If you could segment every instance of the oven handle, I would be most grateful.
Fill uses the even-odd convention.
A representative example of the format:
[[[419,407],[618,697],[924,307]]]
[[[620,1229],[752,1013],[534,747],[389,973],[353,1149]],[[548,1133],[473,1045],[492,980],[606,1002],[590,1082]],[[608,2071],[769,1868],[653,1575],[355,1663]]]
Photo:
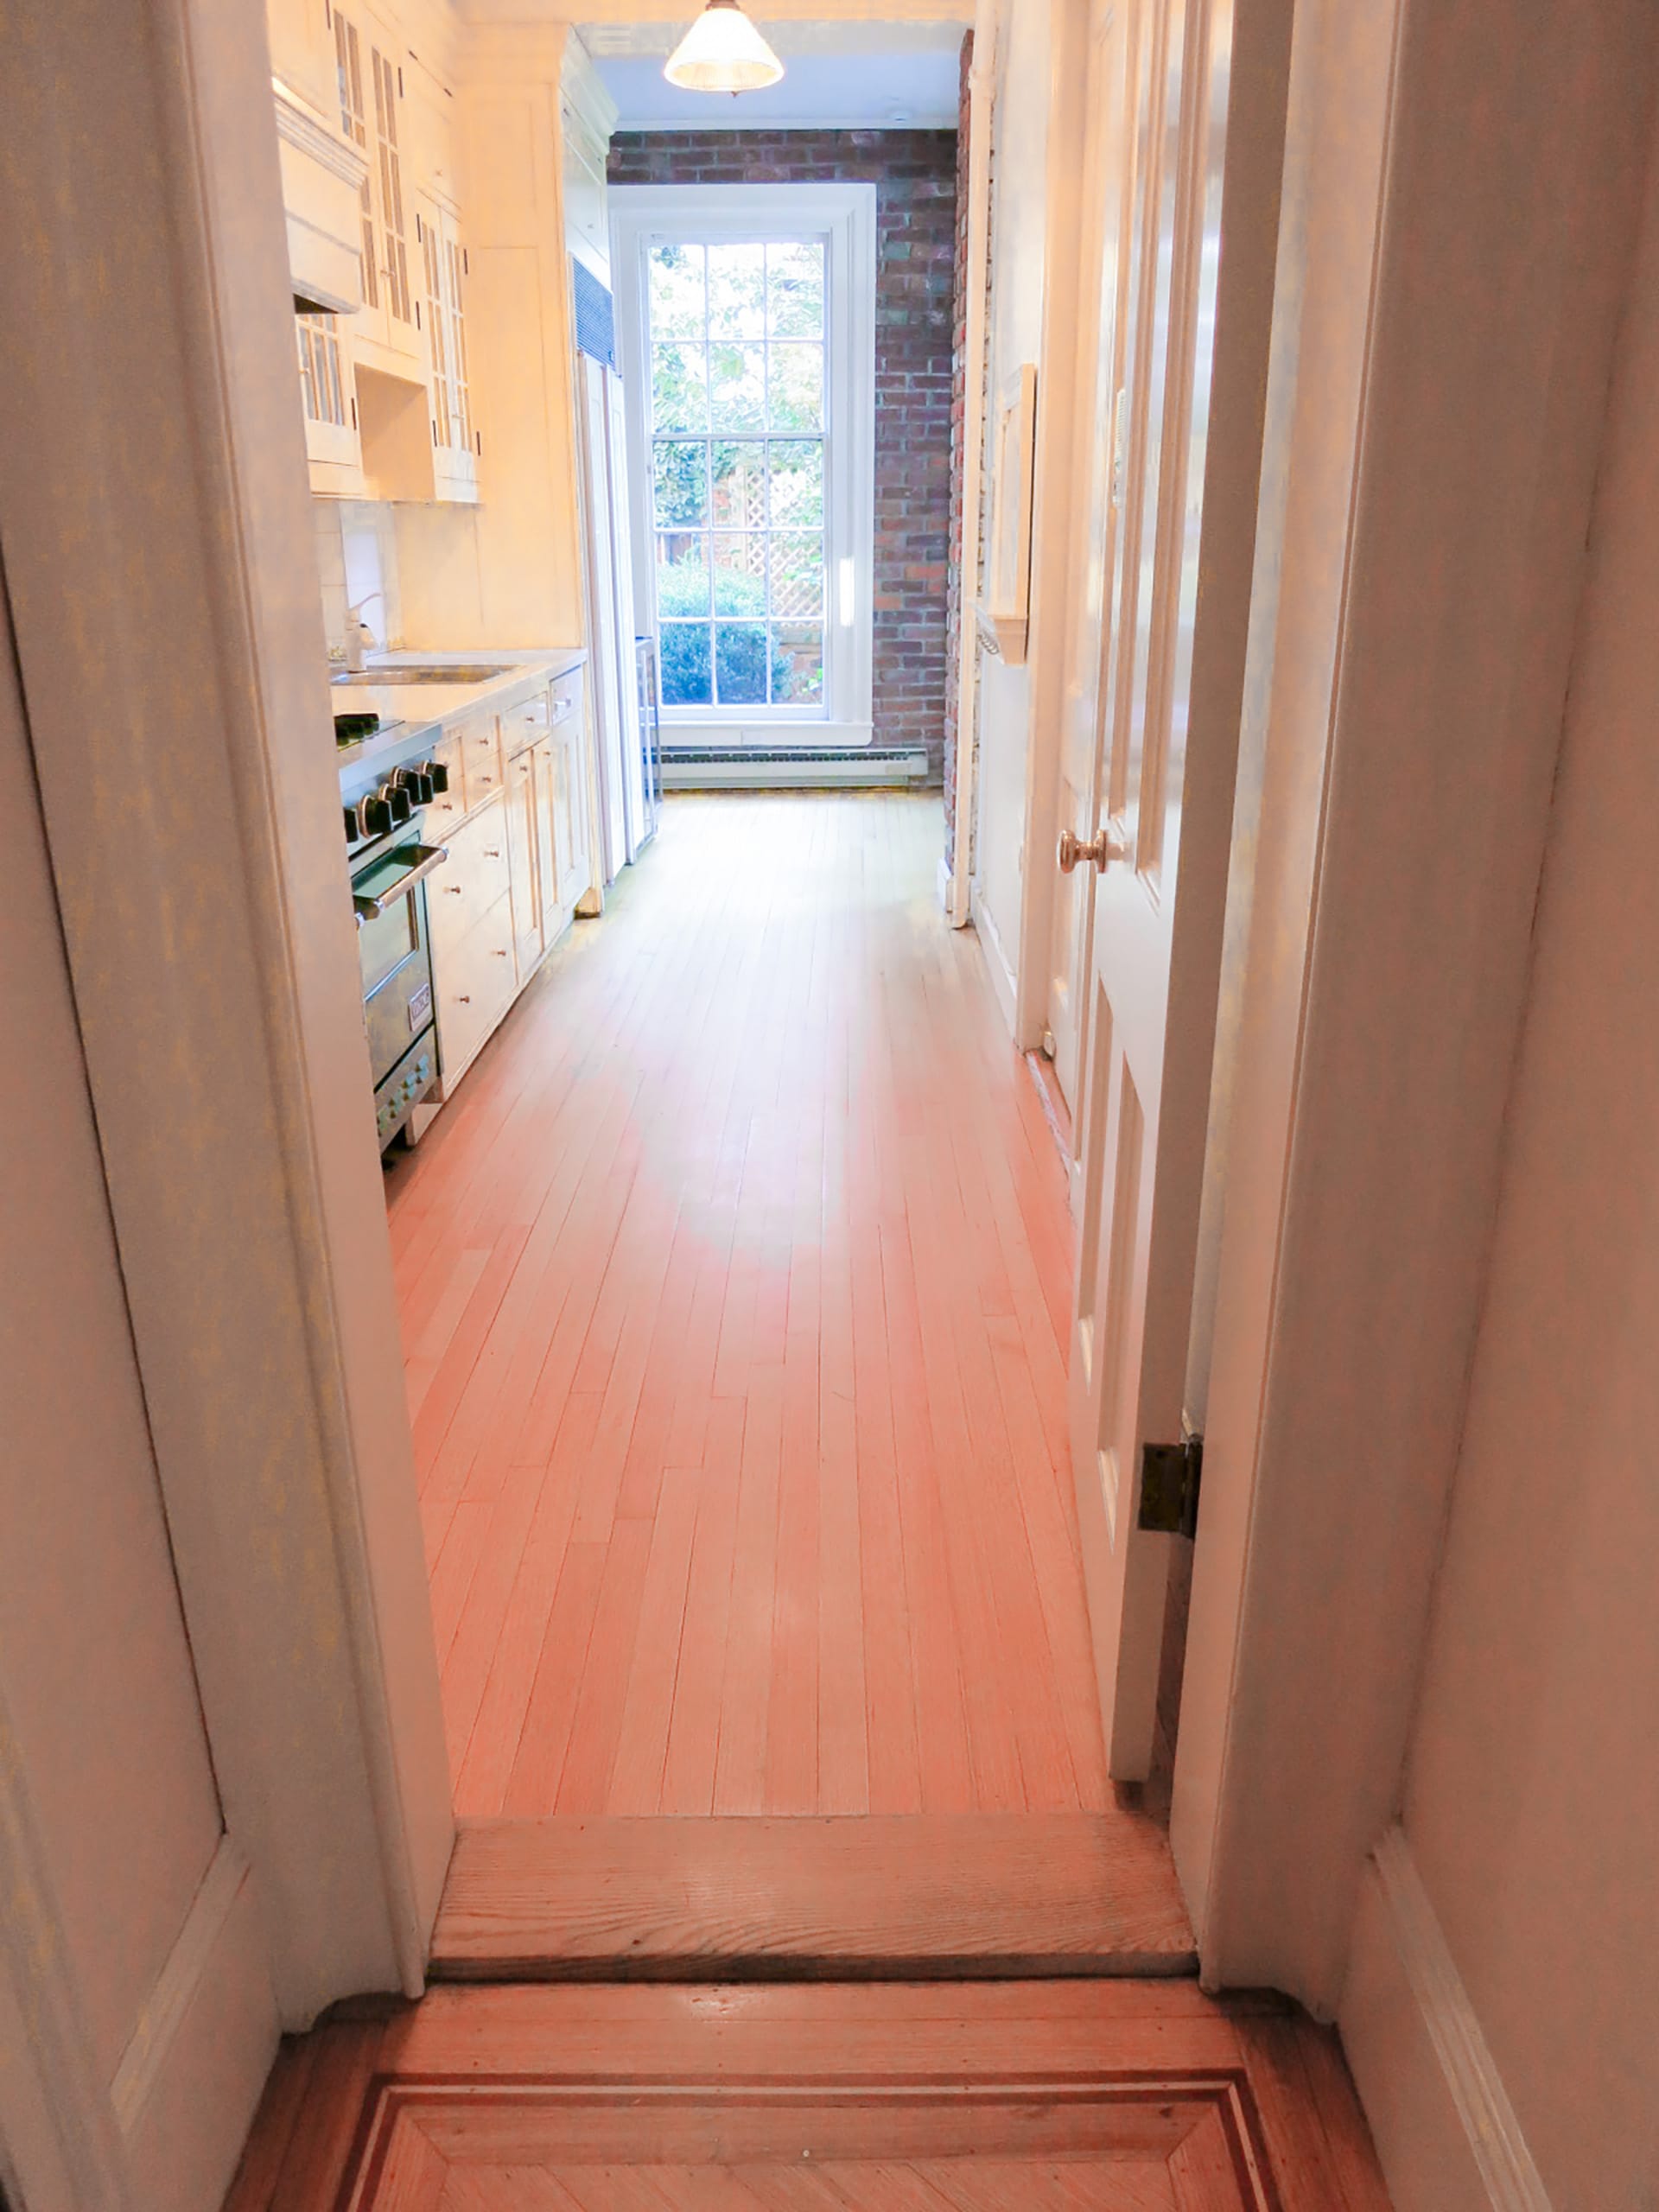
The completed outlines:
[[[363,922],[380,916],[405,895],[411,887],[442,865],[448,858],[448,848],[414,845],[409,848],[411,855],[418,855],[410,869],[385,891],[372,897],[353,893],[353,905],[359,926]]]

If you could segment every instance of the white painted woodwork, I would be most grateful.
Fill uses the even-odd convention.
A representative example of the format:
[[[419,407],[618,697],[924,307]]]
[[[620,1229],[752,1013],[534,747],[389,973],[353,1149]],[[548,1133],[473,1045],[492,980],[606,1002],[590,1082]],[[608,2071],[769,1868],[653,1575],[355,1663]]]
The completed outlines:
[[[277,2038],[276,2014],[245,1860],[226,1835],[170,1546],[21,700],[14,683],[10,626],[0,693],[0,772],[13,798],[0,817],[8,904],[8,957],[0,966],[0,1011],[10,1046],[0,1086],[0,1122],[16,1164],[0,1236],[0,1398],[9,1411],[0,1476],[0,2002],[19,2006],[16,2037],[0,2025],[7,2061],[0,2087],[0,2166],[41,2212],[122,2204],[134,2212],[214,2212]],[[44,2137],[18,2100],[29,2069],[48,2110]],[[218,2108],[180,2126],[217,2082],[225,2092]],[[202,2038],[210,2012],[217,2049]]]
[[[1061,62],[1071,42],[1070,11],[1052,0],[1001,0],[994,43],[993,148],[1020,146],[1018,161],[993,156],[989,219],[991,284],[988,308],[985,387],[987,446],[982,508],[994,499],[995,397],[1026,362],[1039,363],[1039,479],[1034,525],[1039,550],[1033,601],[1040,620],[1045,603],[1041,556],[1050,515],[1044,499],[1049,435],[1059,384],[1044,346],[1052,231],[1049,195],[1054,173],[1057,105],[1081,111],[1074,64],[1069,81]],[[1020,1046],[1034,1046],[1040,1029],[1022,1036],[1018,1030],[1019,962],[1027,878],[1034,868],[1052,868],[1046,832],[1041,851],[1027,855],[1027,779],[1033,754],[1046,741],[1033,708],[1033,688],[1050,666],[1051,648],[1037,639],[1025,664],[1008,664],[979,648],[971,906],[998,995]],[[1077,148],[1063,144],[1075,198]],[[964,626],[975,631],[972,608],[964,608]]]
[[[10,41],[0,94],[10,224],[0,245],[10,429],[0,450],[0,530],[57,902],[154,1460],[225,1825],[258,1895],[251,1919],[226,1874],[213,1924],[176,1916],[199,1966],[194,1998],[175,1974],[163,1994],[175,2045],[213,2058],[168,2109],[159,2153],[197,2178],[160,2201],[210,2212],[201,2174],[252,2111],[276,2016],[297,2027],[348,1990],[417,1986],[453,1827],[370,1100],[364,1085],[360,981],[340,859],[340,819],[296,372],[280,172],[266,44],[240,10],[160,0],[94,28],[73,9],[31,16]],[[261,2043],[250,2044],[223,2008],[248,2022],[236,1958],[256,1957],[269,1983]],[[126,2149],[139,2174],[141,2114]]]
[[[1659,893],[1649,860],[1659,830],[1659,765],[1652,729],[1659,633],[1648,612],[1659,552],[1659,177],[1649,156],[1642,227],[1620,319],[1535,918],[1520,1048],[1504,1112],[1501,1182],[1405,1777],[1397,1841],[1451,1957],[1497,2084],[1474,2085],[1496,2117],[1489,2139],[1506,2158],[1491,2201],[1505,2205],[1638,2205],[1655,2183],[1653,2117],[1659,2109],[1659,1892],[1651,1876],[1659,1783],[1651,1728],[1659,1646],[1652,1578],[1659,1529],[1652,1442],[1659,1423],[1659,1147],[1654,1141],[1659,1041],[1649,1014],[1659,957]],[[1377,2131],[1401,2212],[1418,2212],[1432,2200],[1412,2146],[1436,2086],[1402,2069],[1389,2126]],[[1395,2063],[1392,2016],[1353,1988],[1351,1969],[1340,2017],[1369,2043],[1363,2074],[1387,2094]],[[1537,2169],[1529,2196],[1516,2139]],[[1631,60],[1655,59],[1646,34]]]
[[[432,621],[448,625],[441,642],[461,648],[546,639],[575,643],[583,635],[575,450],[574,360],[560,143],[563,24],[474,23],[457,56],[455,98],[459,200],[469,264],[466,293],[471,390],[482,448],[478,452],[479,506],[470,529],[463,590],[433,606]]]
[[[1211,1978],[1280,1986],[1325,2012],[1338,2005],[1367,1857],[1415,1783],[1406,1764],[1433,1590],[1446,1588],[1461,1510],[1502,1536],[1462,1551],[1523,1662],[1608,1689],[1607,1665],[1574,1673],[1589,1646],[1552,1648],[1553,1623],[1623,1604],[1617,1583],[1572,1582],[1583,1545],[1618,1546],[1610,1526],[1582,1533],[1562,1453],[1590,1442],[1619,1496],[1630,1404],[1582,1364],[1587,1344],[1618,1360],[1589,1302],[1618,1276],[1619,1261],[1593,1236],[1557,1293],[1540,1278],[1570,1147],[1519,1148],[1535,1100],[1513,1086],[1529,982],[1549,956],[1551,795],[1567,788],[1591,632],[1574,628],[1585,575],[1605,558],[1594,483],[1609,481],[1602,428],[1649,154],[1656,22],[1648,7],[1602,0],[1593,35],[1554,19],[1500,46],[1455,10],[1402,35],[1402,15],[1299,3],[1268,408],[1269,435],[1244,723],[1254,860],[1209,1392],[1205,1484],[1172,1811],[1172,1839]],[[1633,2140],[1606,2104],[1605,2044],[1520,2028],[1516,1990],[1598,1986],[1593,1961],[1640,1952],[1621,1878],[1582,1854],[1632,1740],[1616,1690],[1600,1744],[1577,1735],[1596,1707],[1506,1669],[1497,1705],[1465,1643],[1439,1711],[1470,1757],[1520,1758],[1554,1806],[1528,1834],[1529,1793],[1468,1802],[1470,1866],[1450,1884],[1435,1841],[1411,1847],[1548,2183],[1540,2120],[1613,2148]],[[1513,1313],[1503,1358],[1548,1397],[1557,1428],[1519,1409],[1510,1445],[1484,1426],[1479,1319],[1486,1283]],[[1631,1073],[1630,1045],[1605,1031],[1605,1061],[1560,1061],[1551,1082],[1618,1161],[1618,1099],[1600,1097],[1602,1067]],[[1607,1012],[1608,939],[1567,937],[1556,1005]],[[1505,1291],[1496,1271],[1509,1203],[1501,1172],[1507,1125],[1511,1174],[1537,1214]],[[1588,836],[1592,879],[1607,891],[1624,875],[1605,828]],[[1639,974],[1639,906],[1622,913],[1615,957]],[[1607,1897],[1607,1928],[1592,1936],[1568,1897]],[[1485,1468],[1469,1494],[1452,1478],[1466,1438]],[[1479,102],[1449,107],[1444,87],[1479,78]],[[1618,786],[1605,823],[1625,825],[1636,786]],[[1534,1513],[1535,1552],[1510,1545],[1519,1525]],[[1588,1180],[1561,1217],[1584,1228]],[[1618,2048],[1644,2047],[1622,2007]],[[1637,1218],[1628,1192],[1604,1219]],[[1583,2130],[1587,2096],[1610,2124]],[[1608,1833],[1635,1827],[1622,1799]]]
[[[527,976],[539,960],[545,946],[537,849],[533,761],[528,747],[507,760],[505,767],[505,827],[513,921],[515,963],[518,975]]]
[[[1122,1781],[1144,1778],[1151,1763],[1170,1548],[1178,1538],[1139,1529],[1141,1446],[1180,1441],[1234,796],[1238,702],[1245,656],[1268,320],[1248,243],[1274,232],[1273,165],[1284,99],[1283,48],[1271,11],[1213,0],[1189,13],[1169,0],[1147,0],[1133,20],[1124,164],[1122,469],[1108,601],[1109,642],[1100,683],[1095,822],[1110,857],[1094,889],[1081,1158],[1083,1221],[1071,1382],[1073,1462],[1109,1771]],[[1242,232],[1241,266],[1222,287],[1224,207],[1229,233]]]
[[[1079,435],[1071,443],[1078,470],[1069,576],[1069,610],[1056,813],[1058,827],[1084,842],[1095,834],[1101,798],[1103,677],[1108,641],[1107,604],[1115,551],[1114,428],[1122,380],[1122,228],[1128,188],[1124,70],[1129,12],[1116,0],[1090,0],[1082,180],[1077,221],[1078,285],[1074,408]],[[1056,1077],[1080,1130],[1082,1059],[1090,981],[1095,873],[1087,867],[1058,877],[1054,890],[1046,1011]]]
[[[637,702],[625,681],[624,650],[632,666],[632,640],[621,634],[618,545],[613,519],[609,384],[613,379],[602,364],[582,353],[577,362],[580,480],[585,560],[585,594],[588,635],[592,642],[593,705],[601,840],[598,856],[601,883],[609,885],[632,858],[628,832],[629,753],[638,759]],[[626,548],[626,521],[624,509],[622,547]]]

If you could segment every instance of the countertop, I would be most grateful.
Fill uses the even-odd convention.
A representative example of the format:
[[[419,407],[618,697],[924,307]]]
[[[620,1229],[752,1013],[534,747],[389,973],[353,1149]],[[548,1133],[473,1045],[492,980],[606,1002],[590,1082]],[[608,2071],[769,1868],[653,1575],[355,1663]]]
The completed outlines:
[[[586,663],[585,648],[550,648],[442,652],[420,651],[368,655],[364,673],[370,676],[376,668],[410,665],[492,665],[505,672],[484,683],[391,685],[330,683],[329,695],[334,713],[378,713],[385,726],[372,737],[336,749],[339,768],[358,779],[365,770],[396,765],[407,748],[434,735],[442,724],[482,705],[505,705],[534,683],[550,681]]]

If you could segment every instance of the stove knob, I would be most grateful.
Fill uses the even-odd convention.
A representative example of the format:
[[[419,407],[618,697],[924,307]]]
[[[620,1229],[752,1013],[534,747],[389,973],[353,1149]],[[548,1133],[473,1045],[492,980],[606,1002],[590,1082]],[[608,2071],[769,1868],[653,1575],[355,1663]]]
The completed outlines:
[[[393,828],[393,816],[390,804],[381,792],[366,794],[359,803],[357,817],[360,835],[365,837],[384,836]]]
[[[413,805],[410,793],[389,780],[380,787],[378,796],[390,808],[391,823],[395,825],[401,825],[410,821],[413,810]]]
[[[392,780],[397,787],[408,792],[413,805],[429,804],[435,794],[431,777],[421,767],[404,766],[397,771]]]
[[[423,764],[423,772],[429,779],[435,794],[445,793],[450,789],[450,781],[447,765],[435,761],[429,761]]]
[[[343,811],[346,838],[348,844],[357,842],[361,834],[357,811],[354,808],[347,807]]]

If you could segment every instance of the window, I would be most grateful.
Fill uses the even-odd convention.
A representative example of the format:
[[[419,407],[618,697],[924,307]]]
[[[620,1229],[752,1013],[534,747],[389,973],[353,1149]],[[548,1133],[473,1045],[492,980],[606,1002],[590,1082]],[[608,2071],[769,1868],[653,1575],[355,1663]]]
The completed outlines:
[[[824,514],[824,246],[821,238],[766,242],[654,244],[648,252],[647,308],[651,362],[652,495],[655,586],[664,706],[816,705],[823,701],[826,595]]]
[[[637,601],[656,618],[665,740],[776,742],[795,723],[802,741],[868,740],[874,415],[874,190],[868,186],[636,188],[614,191],[623,367],[627,392]]]

